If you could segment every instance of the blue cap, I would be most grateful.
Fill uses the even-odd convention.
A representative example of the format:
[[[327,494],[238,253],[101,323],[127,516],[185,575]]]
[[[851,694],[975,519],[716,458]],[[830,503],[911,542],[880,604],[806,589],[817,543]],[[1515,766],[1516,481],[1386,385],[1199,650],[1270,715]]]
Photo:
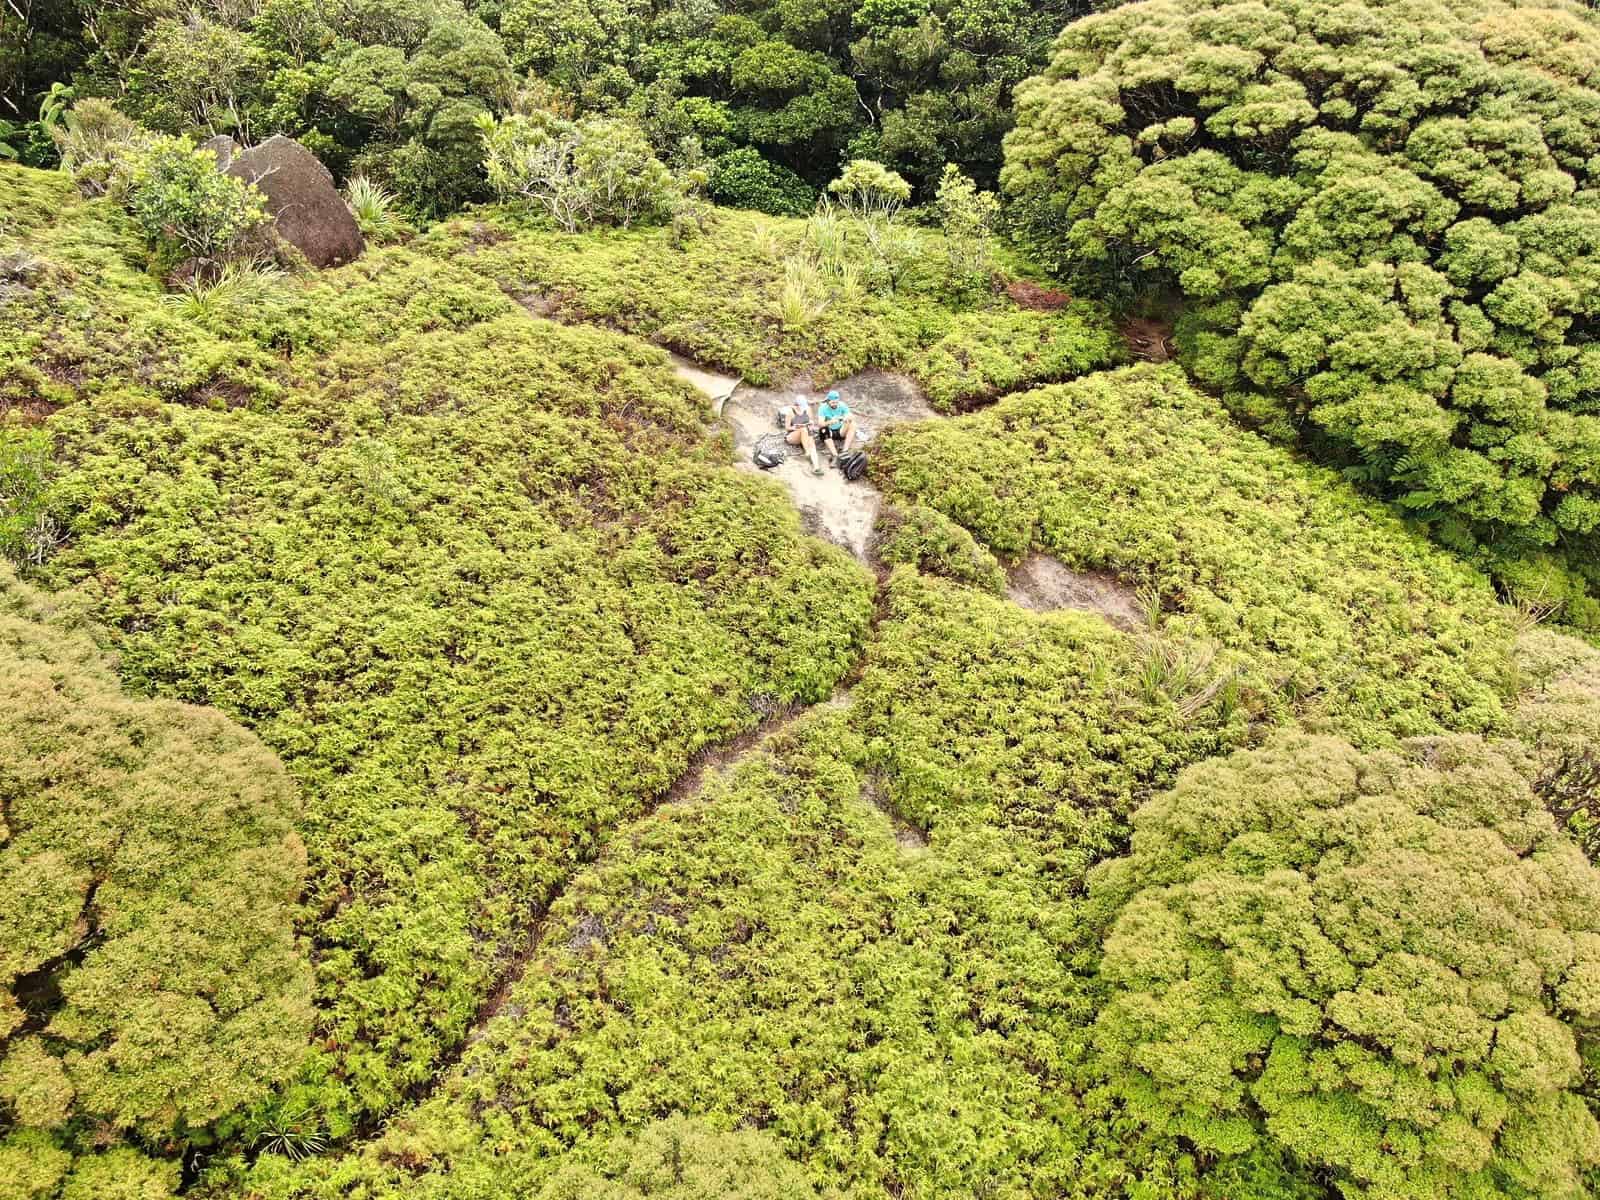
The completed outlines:
[[[840,399],[840,393],[836,390],[827,392],[826,400],[831,401],[836,401]]]

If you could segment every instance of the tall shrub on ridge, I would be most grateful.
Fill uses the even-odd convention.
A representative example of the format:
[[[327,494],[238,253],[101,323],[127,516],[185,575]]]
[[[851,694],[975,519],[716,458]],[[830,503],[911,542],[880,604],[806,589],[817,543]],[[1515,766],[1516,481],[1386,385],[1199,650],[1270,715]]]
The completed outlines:
[[[1600,28],[1574,3],[1521,7],[1495,0],[1384,0],[1356,5],[1324,0],[1148,0],[1068,25],[1047,71],[1021,88],[1003,176],[1031,248],[1059,267],[1145,293],[1178,293],[1187,307],[1179,338],[1193,370],[1242,412],[1284,436],[1310,436],[1461,548],[1482,542],[1516,553],[1556,545],[1581,562],[1600,563],[1600,351],[1593,339],[1600,308],[1600,88]]]
[[[1337,740],[1296,736],[1192,768],[1135,814],[1131,854],[1098,867],[1090,878],[1092,903],[1109,922],[1101,974],[1111,990],[1093,1034],[1110,1090],[1133,1119],[1224,1160],[1245,1156],[1288,1163],[1290,1174],[1323,1179],[1348,1198],[1510,1197],[1547,1200],[1585,1196],[1582,1170],[1600,1161],[1600,1128],[1581,1095],[1580,1041],[1600,1027],[1600,875],[1560,833],[1529,787],[1530,764],[1469,737],[1417,741],[1400,753],[1362,754]]]

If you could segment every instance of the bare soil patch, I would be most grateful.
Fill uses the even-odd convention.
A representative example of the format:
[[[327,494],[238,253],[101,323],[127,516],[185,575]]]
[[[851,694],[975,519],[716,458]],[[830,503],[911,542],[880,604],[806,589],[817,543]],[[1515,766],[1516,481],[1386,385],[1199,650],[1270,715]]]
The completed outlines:
[[[1054,311],[1062,308],[1071,302],[1072,298],[1068,293],[1050,288],[1025,280],[1016,280],[1006,286],[1006,295],[1019,307],[1043,311]]]
[[[1097,613],[1118,628],[1131,631],[1141,628],[1146,624],[1145,614],[1134,592],[1110,573],[1101,571],[1076,572],[1051,556],[1037,554],[1028,557],[1009,572],[1007,594],[1022,607],[1039,612],[1074,610]]]
[[[1130,354],[1135,360],[1160,363],[1167,362],[1175,356],[1176,349],[1172,339],[1173,328],[1171,324],[1150,318],[1131,318],[1122,324],[1119,331],[1127,346]]]

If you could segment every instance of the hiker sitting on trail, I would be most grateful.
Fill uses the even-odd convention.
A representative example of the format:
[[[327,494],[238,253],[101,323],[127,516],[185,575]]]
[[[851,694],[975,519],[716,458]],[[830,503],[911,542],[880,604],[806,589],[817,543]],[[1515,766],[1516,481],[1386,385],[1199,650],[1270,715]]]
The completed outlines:
[[[782,411],[783,415],[786,441],[792,445],[799,445],[804,448],[810,460],[814,474],[819,475],[824,473],[817,454],[815,439],[817,426],[807,400],[804,395],[798,395],[793,404],[785,406]]]
[[[828,392],[818,411],[821,431],[825,444],[831,439],[830,457],[836,459],[852,449],[856,432],[856,427],[852,411],[842,399],[838,390]]]

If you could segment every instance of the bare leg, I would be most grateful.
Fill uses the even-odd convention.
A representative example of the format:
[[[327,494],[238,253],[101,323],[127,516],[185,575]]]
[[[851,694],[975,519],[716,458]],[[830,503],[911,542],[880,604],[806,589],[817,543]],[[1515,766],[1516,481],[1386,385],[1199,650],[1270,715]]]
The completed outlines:
[[[814,474],[820,475],[824,472],[819,460],[816,444],[808,427],[802,426],[799,430],[801,437],[801,443],[805,449],[811,463]]]
[[[821,474],[822,470],[818,459],[816,447],[809,428],[805,426],[792,426],[786,434],[786,441],[792,445],[800,445],[805,449],[813,468],[814,473]]]
[[[842,425],[843,441],[843,453],[849,453],[853,447],[856,429],[853,417],[847,417]]]

